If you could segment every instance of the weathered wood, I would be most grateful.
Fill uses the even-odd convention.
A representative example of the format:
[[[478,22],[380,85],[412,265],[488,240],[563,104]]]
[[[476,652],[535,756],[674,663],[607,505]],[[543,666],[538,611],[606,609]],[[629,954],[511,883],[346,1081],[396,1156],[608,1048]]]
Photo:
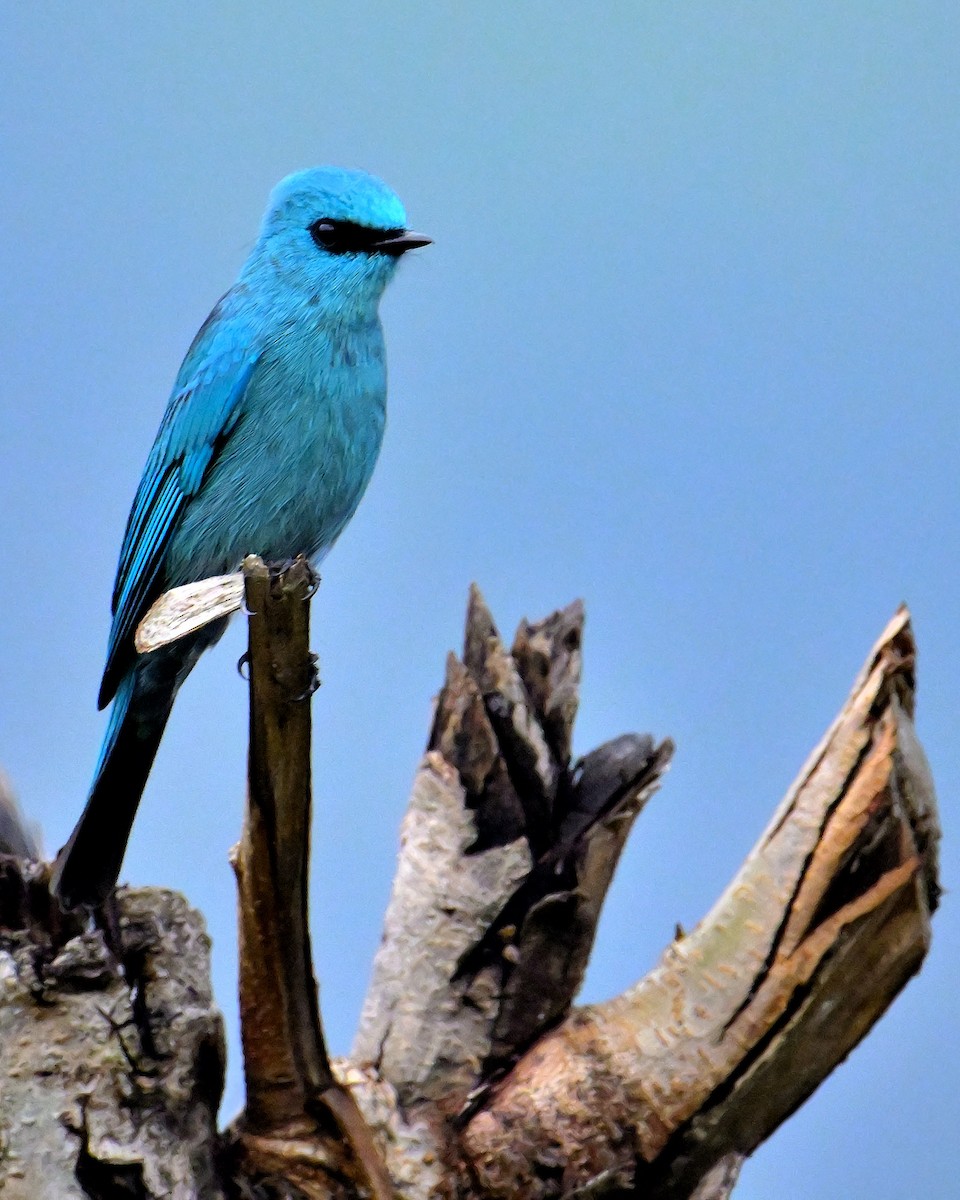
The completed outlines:
[[[633,819],[656,788],[673,747],[633,735],[614,740],[571,768],[568,757],[578,697],[583,610],[579,602],[535,625],[522,622],[513,652],[507,652],[477,587],[470,592],[462,662],[450,655],[428,746],[402,827],[400,861],[354,1051],[355,1061],[373,1063],[407,1107],[428,1102],[459,1118],[482,1101],[485,1086],[544,1030],[564,1017],[582,980],[602,902]]]
[[[564,780],[565,814],[551,844],[485,935],[485,942],[498,941],[508,957],[499,1011],[493,1028],[486,1075],[510,1066],[516,1055],[566,1015],[582,985],[605,897],[634,821],[657,790],[674,751],[670,740],[656,746],[651,738],[624,734],[587,755]],[[476,949],[481,962],[483,942]]]
[[[615,1000],[578,1010],[528,1052],[467,1127],[462,1143],[482,1195],[523,1200],[564,1195],[607,1173],[651,1197],[685,1197],[717,1161],[731,1153],[748,1155],[852,1049],[920,965],[929,943],[929,918],[937,899],[935,802],[929,773],[913,729],[914,646],[908,615],[902,610],[884,631],[842,711],[730,887],[694,932],[675,941],[649,976]]]
[[[122,963],[107,949],[102,935],[68,914],[58,930],[47,889],[50,868],[7,858],[0,869],[0,1160],[0,1192],[6,1200],[90,1200],[91,1196],[131,1195],[146,1200],[221,1200],[217,1171],[216,1115],[223,1083],[224,1047],[222,1023],[210,990],[209,942],[201,919],[180,896],[156,889],[121,890],[116,899],[117,924],[124,949]]]
[[[582,639],[585,616],[582,601],[576,600],[566,607],[535,623],[522,620],[515,636],[511,654],[530,697],[557,762],[564,764],[570,761],[573,728],[579,704],[579,687],[582,665]]]
[[[230,616],[242,608],[244,593],[244,577],[241,572],[206,579],[171,589],[159,597],[150,608],[140,623],[135,634],[135,645],[139,654],[148,653],[183,637],[218,619]]]
[[[477,837],[460,780],[451,766],[435,751],[428,754],[419,770],[401,832],[401,855],[379,949],[352,1056],[356,1062],[370,1062],[398,1091],[404,1105],[450,1098],[453,1106],[463,1101],[479,1079],[498,1009],[500,982],[496,967],[488,967],[470,979],[456,979],[459,960],[480,940],[508,896],[526,876],[531,865],[526,844],[521,839],[471,856],[466,852]]]
[[[736,1152],[731,1152],[719,1160],[703,1175],[690,1195],[688,1200],[726,1200],[732,1194],[746,1156]]]

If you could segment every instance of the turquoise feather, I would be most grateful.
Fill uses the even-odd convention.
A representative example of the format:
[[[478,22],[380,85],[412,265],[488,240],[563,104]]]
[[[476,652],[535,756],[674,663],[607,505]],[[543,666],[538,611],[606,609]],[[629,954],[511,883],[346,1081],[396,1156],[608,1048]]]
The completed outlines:
[[[176,693],[203,650],[220,638],[226,622],[218,622],[169,647],[138,657],[132,642],[136,628],[152,602],[171,587],[237,569],[245,556],[253,552],[272,562],[304,555],[319,563],[352,517],[372,476],[385,426],[386,364],[378,304],[403,252],[430,240],[408,232],[400,199],[380,181],[362,172],[317,167],[287,177],[273,191],[257,241],[233,288],[222,298],[199,331],[182,364],[133,502],[120,553],[100,705],[115,703],[84,813],[57,861],[53,887],[66,907],[100,902],[115,885],[132,822]]]

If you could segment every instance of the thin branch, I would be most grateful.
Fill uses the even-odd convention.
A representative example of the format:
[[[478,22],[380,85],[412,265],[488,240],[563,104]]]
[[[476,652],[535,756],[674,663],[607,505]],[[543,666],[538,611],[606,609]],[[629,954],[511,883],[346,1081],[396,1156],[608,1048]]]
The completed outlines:
[[[282,570],[272,570],[254,556],[243,563],[249,616],[250,728],[247,813],[242,837],[234,857],[239,896],[240,948],[240,1001],[247,1100],[240,1133],[246,1172],[269,1174],[282,1158],[289,1173],[310,1195],[328,1196],[331,1177],[355,1175],[348,1149],[361,1169],[360,1180],[378,1200],[387,1200],[393,1193],[384,1166],[350,1092],[334,1079],[322,1033],[309,939],[307,904],[311,795],[310,750],[310,699],[316,686],[316,662],[309,650],[309,599],[315,589],[315,576],[303,559]]]
[[[309,650],[309,609],[306,600],[313,585],[308,564],[299,561],[283,574],[272,573],[260,559],[248,559],[245,565],[247,607],[249,611],[250,722],[247,819],[235,863],[240,891],[241,1001],[249,1121],[269,1129],[287,1121],[291,1107],[301,1113],[306,1097],[324,1092],[333,1080],[321,1028],[307,923],[307,884],[309,857],[311,794],[310,748],[311,730],[310,698],[315,684],[315,665]],[[266,1044],[261,1036],[265,1022],[273,1033]],[[284,1053],[276,1054],[280,1040]]]

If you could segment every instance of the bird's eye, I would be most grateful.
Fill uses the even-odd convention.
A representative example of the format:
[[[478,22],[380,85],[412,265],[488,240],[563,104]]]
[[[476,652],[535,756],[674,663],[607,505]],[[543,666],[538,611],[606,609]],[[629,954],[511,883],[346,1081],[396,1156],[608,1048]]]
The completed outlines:
[[[336,227],[334,222],[327,220],[320,220],[311,225],[309,231],[313,239],[318,246],[325,248],[330,248],[331,243],[335,240],[336,234]]]
[[[351,222],[332,219],[316,220],[309,228],[312,239],[318,247],[334,254],[359,253],[375,253],[381,246],[385,237],[398,231],[388,231],[361,225]]]

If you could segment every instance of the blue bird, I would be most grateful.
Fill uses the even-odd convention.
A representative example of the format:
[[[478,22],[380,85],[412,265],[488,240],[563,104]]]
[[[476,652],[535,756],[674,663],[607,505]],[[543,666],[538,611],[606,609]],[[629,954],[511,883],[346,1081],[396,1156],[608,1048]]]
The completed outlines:
[[[133,640],[137,626],[154,600],[169,588],[238,569],[247,553],[278,563],[302,554],[319,563],[351,519],[371,478],[384,432],[386,387],[385,350],[377,306],[402,254],[431,240],[406,228],[406,214],[398,197],[383,182],[362,172],[322,166],[290,175],[274,189],[255,245],[238,278],[201,327],[180,368],[127,521],[113,593],[111,629],[98,706],[114,703],[84,812],[55,865],[52,887],[65,907],[102,903],[116,884],[136,810],[178,690],[203,651],[223,636],[226,618],[150,654],[137,655]]]

